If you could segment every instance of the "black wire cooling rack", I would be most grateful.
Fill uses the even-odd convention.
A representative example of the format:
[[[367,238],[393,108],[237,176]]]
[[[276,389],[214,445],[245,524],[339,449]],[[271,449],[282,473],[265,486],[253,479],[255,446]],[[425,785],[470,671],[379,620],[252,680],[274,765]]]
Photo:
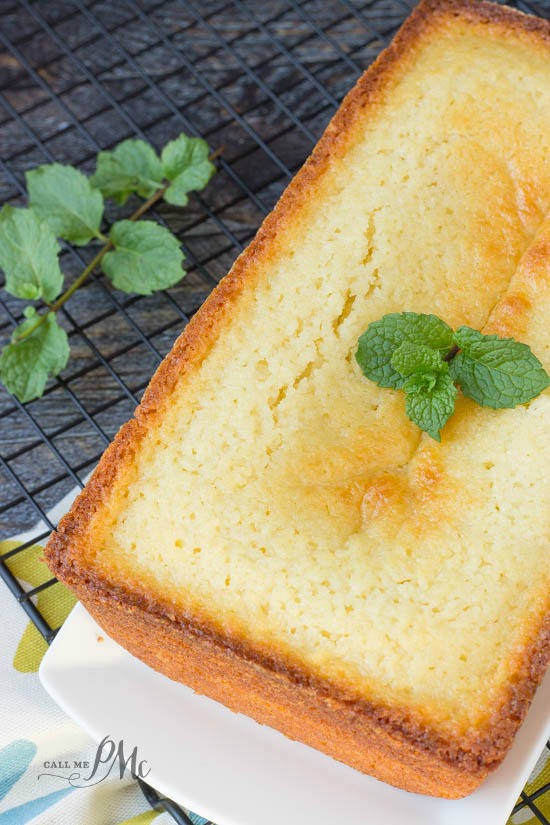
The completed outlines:
[[[72,356],[60,379],[50,384],[43,398],[23,406],[0,388],[0,539],[34,528],[31,537],[0,556],[0,575],[48,643],[56,633],[37,608],[35,595],[55,584],[55,578],[27,591],[8,569],[9,560],[32,544],[44,541],[53,527],[47,512],[75,486],[80,487],[120,425],[130,417],[152,373],[186,323],[253,234],[310,151],[346,91],[391,38],[414,4],[414,0],[192,0],[124,0],[118,3],[89,0],[0,1],[0,202],[22,203],[25,169],[57,160],[92,172],[94,155],[128,137],[143,137],[160,147],[182,131],[206,138],[213,150],[219,150],[215,180],[183,210],[163,205],[155,215],[182,239],[188,274],[179,286],[149,297],[127,297],[114,292],[102,277],[96,276],[62,309],[62,322],[69,334]],[[0,304],[0,345],[21,319],[21,304],[5,295]],[[140,782],[149,804],[187,825],[193,821],[179,807]],[[536,805],[548,784],[533,794],[523,793],[513,812],[529,813],[540,823],[550,824]],[[65,250],[63,268],[74,277],[88,261],[84,252]],[[527,13],[550,17],[550,0],[511,3]]]

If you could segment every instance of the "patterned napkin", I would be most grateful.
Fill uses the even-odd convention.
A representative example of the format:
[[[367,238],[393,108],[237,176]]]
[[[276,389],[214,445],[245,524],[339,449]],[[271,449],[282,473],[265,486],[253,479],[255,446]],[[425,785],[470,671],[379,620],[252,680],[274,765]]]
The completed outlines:
[[[167,813],[152,810],[137,783],[127,770],[122,780],[116,766],[106,778],[107,766],[96,774],[102,781],[79,788],[72,787],[65,778],[72,772],[63,766],[86,762],[93,766],[98,745],[53,702],[38,680],[38,668],[47,648],[45,640],[8,591],[0,583],[0,625],[2,629],[2,644],[0,648],[0,825],[150,825],[174,825],[174,819]],[[27,548],[11,555],[4,563],[27,591],[52,579],[51,573],[42,559],[42,545],[31,544]],[[62,624],[75,604],[75,596],[59,581],[38,593],[32,600],[53,629]],[[37,529],[0,543],[0,554],[6,553],[45,531],[41,523]],[[55,524],[69,508],[78,491],[74,489],[47,515]],[[187,811],[194,825],[206,825],[206,819]]]
[[[148,825],[155,820],[158,825],[173,825],[174,821],[170,815],[151,810],[139,787],[129,774],[120,780],[118,771],[93,786],[76,789],[58,775],[69,771],[52,767],[86,761],[93,765],[97,745],[52,701],[39,682],[37,671],[47,646],[39,632],[7,591],[3,589],[0,601],[0,623],[2,627],[2,645],[0,657],[0,825],[23,825],[30,822],[45,825]],[[9,558],[6,563],[10,570],[28,588],[38,586],[52,577],[41,558],[42,547],[33,545]],[[37,594],[36,603],[41,613],[54,628],[62,623],[74,605],[74,597],[62,584],[58,583]],[[8,551],[19,542],[0,542],[0,554]],[[207,823],[203,818],[192,815],[191,819],[197,825]]]
[[[171,815],[151,810],[138,785],[128,774],[120,780],[118,770],[97,784],[75,789],[44,765],[86,762],[93,764],[97,746],[51,699],[40,684],[37,673],[40,662],[47,649],[46,642],[8,591],[4,589],[0,591],[0,622],[3,642],[0,651],[0,825],[24,825],[31,822],[35,825],[150,825],[174,825]],[[6,565],[27,591],[51,579],[51,574],[41,558],[42,546],[34,544],[6,559]],[[76,599],[64,585],[57,583],[42,590],[34,599],[38,609],[52,627],[60,627],[74,605]],[[550,756],[547,751],[539,759],[525,790],[530,796],[550,781]],[[511,817],[507,825],[537,825],[541,820],[526,806]],[[33,538],[30,533],[0,543],[0,555]],[[76,491],[64,499],[49,515],[54,524],[70,505]],[[550,821],[550,790],[536,798],[537,807]],[[195,825],[204,825],[207,821],[194,813],[188,813]]]

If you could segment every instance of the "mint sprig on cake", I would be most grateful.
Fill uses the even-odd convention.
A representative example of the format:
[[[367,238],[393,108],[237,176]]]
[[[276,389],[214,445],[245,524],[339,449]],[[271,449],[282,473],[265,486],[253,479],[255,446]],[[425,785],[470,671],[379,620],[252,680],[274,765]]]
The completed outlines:
[[[456,331],[435,315],[409,312],[389,314],[370,324],[359,339],[356,359],[364,375],[382,387],[404,390],[406,397],[406,413],[410,420],[436,440],[440,441],[440,431],[454,411],[458,385],[463,394],[483,406],[494,409],[511,408],[532,400],[550,385],[550,377],[529,346],[513,339],[486,334],[462,325]]]

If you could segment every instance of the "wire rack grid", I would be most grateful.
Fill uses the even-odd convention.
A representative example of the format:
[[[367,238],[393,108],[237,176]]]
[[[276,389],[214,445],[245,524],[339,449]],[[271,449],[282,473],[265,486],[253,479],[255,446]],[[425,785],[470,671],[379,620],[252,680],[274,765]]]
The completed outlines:
[[[6,585],[48,643],[56,632],[36,604],[40,592],[57,586],[54,578],[28,590],[11,570],[11,561],[33,544],[43,542],[54,527],[47,512],[73,488],[80,487],[121,424],[130,417],[153,371],[181,330],[254,233],[311,150],[342,97],[390,39],[414,5],[414,0],[153,0],[125,0],[116,4],[99,0],[60,0],[41,2],[0,0],[0,202],[24,203],[24,171],[36,165],[56,161],[92,171],[96,153],[130,137],[142,137],[160,147],[181,131],[204,137],[218,154],[215,181],[183,210],[164,205],[156,210],[155,219],[169,226],[182,241],[188,274],[180,285],[149,297],[121,296],[97,273],[62,310],[62,322],[70,337],[72,358],[59,379],[49,385],[43,399],[22,405],[0,388],[0,539],[31,530],[32,537],[11,543],[0,556],[0,573]],[[21,321],[21,303],[2,293],[0,308],[0,344],[6,343],[14,326]],[[151,806],[169,812],[177,823],[193,822],[182,809],[140,782]],[[524,791],[513,812],[530,812],[537,822],[549,824],[536,802],[549,786],[530,794]],[[62,250],[62,267],[73,279],[90,260],[85,251]],[[544,17],[550,16],[550,0],[519,1],[511,5]]]

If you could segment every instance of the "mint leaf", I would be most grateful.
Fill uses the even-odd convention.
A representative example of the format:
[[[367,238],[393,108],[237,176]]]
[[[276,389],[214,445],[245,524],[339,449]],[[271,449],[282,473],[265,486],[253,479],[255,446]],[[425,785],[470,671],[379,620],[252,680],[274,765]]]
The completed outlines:
[[[550,385],[550,378],[542,365],[527,345],[510,338],[504,339],[494,335],[484,335],[478,331],[462,326],[455,332],[454,339],[460,350],[450,363],[451,376],[460,386],[463,393],[481,405],[495,409],[510,408],[525,403],[538,395]]]
[[[404,377],[392,366],[391,361],[396,349],[403,343],[423,345],[444,353],[453,345],[453,331],[446,323],[434,315],[405,312],[389,314],[370,324],[359,339],[356,359],[364,375],[382,387],[402,388]]]
[[[216,170],[214,165],[208,160],[209,148],[206,142],[201,139],[181,134],[178,138],[168,143],[164,148],[161,155],[162,164],[165,177],[172,182],[166,191],[164,197],[167,202],[176,205],[183,206],[187,204],[188,200],[187,194],[191,191],[196,191],[204,188]]]
[[[114,224],[109,235],[116,249],[106,254],[102,261],[103,272],[112,280],[114,286],[122,291],[146,295],[156,290],[164,289],[177,283],[186,273],[182,268],[183,256],[178,240],[166,229],[155,222],[147,221],[133,222],[125,219]]]
[[[191,137],[182,133],[175,139],[166,144],[161,154],[161,158],[164,175],[168,180],[172,181],[183,172],[189,168],[200,164],[208,160],[209,148],[205,140],[195,137]]]
[[[25,338],[17,340],[27,330],[36,323],[36,318],[27,319],[14,331],[11,343],[4,348],[0,356],[0,378],[7,390],[24,403],[42,395],[49,377],[58,375],[65,366],[69,357],[69,347],[67,333],[58,325],[54,313],[48,313],[43,322]]]
[[[152,146],[142,140],[136,139],[128,139],[119,144],[113,151],[103,151],[98,154],[95,173],[90,180],[92,185],[101,191],[105,198],[110,198],[120,205],[125,203],[131,193],[135,193],[144,198],[150,198],[163,184],[163,168],[160,160]]]
[[[365,376],[382,386],[401,389],[406,393],[406,411],[409,418],[436,440],[440,440],[439,432],[454,410],[457,389],[454,382],[459,384],[464,394],[481,404],[495,409],[515,407],[534,398],[550,385],[550,377],[527,345],[493,335],[485,335],[464,325],[454,333],[448,325],[436,316],[413,313],[388,314],[378,321],[371,323],[359,339],[356,359]]]
[[[406,413],[410,420],[437,441],[440,441],[440,431],[454,411],[457,390],[449,373],[443,372],[436,375],[422,375],[419,383],[415,385],[408,383],[406,399]],[[431,384],[423,387],[422,382],[430,380]],[[417,376],[413,377],[418,380]]]
[[[448,366],[442,359],[439,351],[425,345],[403,342],[395,351],[390,359],[390,363],[393,368],[405,378],[416,373],[435,372],[435,373],[448,370]]]
[[[437,382],[437,373],[427,372],[422,373],[416,373],[411,375],[405,380],[402,388],[406,393],[419,392],[431,392]]]
[[[6,278],[5,288],[10,293],[19,298],[34,300],[41,298],[48,302],[53,301],[62,289],[63,277],[59,265],[58,255],[60,247],[50,227],[44,222],[30,209],[14,208],[6,204],[0,212],[0,267],[4,270]]]
[[[100,192],[92,187],[88,178],[83,173],[72,167],[55,163],[41,166],[26,173],[26,179],[30,205],[37,214],[48,223],[55,235],[77,245],[84,245],[98,235],[103,213],[103,198]]]

